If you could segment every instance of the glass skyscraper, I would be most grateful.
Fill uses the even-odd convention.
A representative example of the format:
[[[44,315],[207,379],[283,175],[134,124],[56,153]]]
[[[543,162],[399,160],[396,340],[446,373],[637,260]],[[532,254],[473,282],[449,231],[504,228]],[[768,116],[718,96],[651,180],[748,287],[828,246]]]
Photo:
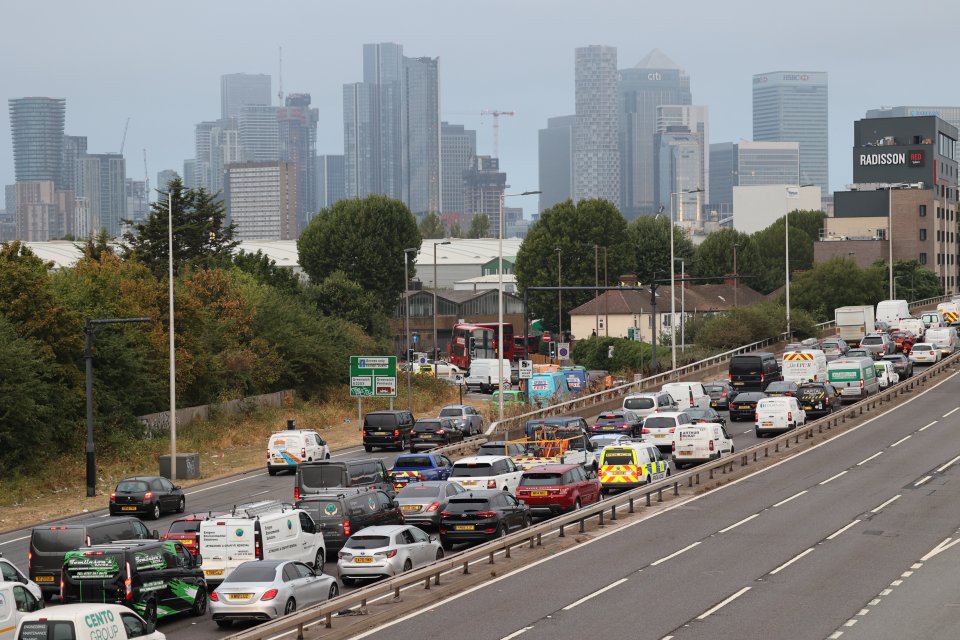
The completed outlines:
[[[238,118],[242,107],[250,105],[271,105],[272,101],[271,90],[271,76],[264,74],[254,74],[236,73],[221,76],[221,119]]]
[[[53,181],[57,188],[63,188],[64,177],[62,172],[64,147],[65,99],[40,97],[9,99],[9,108],[15,169],[15,178],[16,182],[33,181]]]
[[[615,47],[594,45],[575,49],[575,110],[577,122],[574,134],[574,152],[573,201],[592,198],[604,198],[617,205],[620,197],[620,163],[617,130],[617,51]]]

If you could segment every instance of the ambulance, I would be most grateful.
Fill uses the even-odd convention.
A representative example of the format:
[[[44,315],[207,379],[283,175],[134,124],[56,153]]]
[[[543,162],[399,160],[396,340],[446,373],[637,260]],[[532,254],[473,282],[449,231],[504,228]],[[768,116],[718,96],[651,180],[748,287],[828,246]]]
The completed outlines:
[[[603,449],[600,456],[598,474],[603,492],[626,490],[661,480],[670,475],[669,465],[655,445],[644,443],[630,443],[607,446]]]

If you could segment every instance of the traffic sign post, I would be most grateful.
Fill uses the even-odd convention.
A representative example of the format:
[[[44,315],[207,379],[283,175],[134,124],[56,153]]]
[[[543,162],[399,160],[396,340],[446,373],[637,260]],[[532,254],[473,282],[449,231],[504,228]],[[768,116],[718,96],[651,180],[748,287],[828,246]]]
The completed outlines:
[[[557,344],[557,355],[559,360],[570,360],[570,344],[561,342]]]
[[[397,356],[374,357],[370,356],[350,356],[350,397],[397,397]]]
[[[462,404],[463,400],[463,388],[465,384],[465,379],[464,374],[460,373],[456,373],[454,377],[454,381],[458,388],[459,392],[460,404]]]
[[[519,360],[519,379],[530,379],[533,377],[532,360]]]

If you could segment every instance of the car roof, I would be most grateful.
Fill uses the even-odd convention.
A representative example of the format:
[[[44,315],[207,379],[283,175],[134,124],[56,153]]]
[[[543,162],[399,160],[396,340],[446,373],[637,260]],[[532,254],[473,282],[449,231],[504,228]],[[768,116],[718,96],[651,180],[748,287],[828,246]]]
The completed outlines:
[[[450,405],[446,405],[440,409],[442,410],[446,409],[454,408],[459,409],[463,409],[472,408],[471,405],[457,404],[454,404]]]
[[[118,485],[120,482],[133,481],[150,481],[162,478],[159,476],[133,476],[131,477],[124,478],[118,481]]]
[[[463,499],[478,498],[483,498],[487,499],[506,493],[499,489],[479,489],[477,490],[471,490],[451,497],[450,501],[458,501]]]
[[[175,519],[173,522],[205,520],[209,517],[217,518],[224,515],[228,515],[228,512],[222,512],[218,511],[216,512],[210,511],[212,512],[196,513],[183,515]]]
[[[512,459],[508,456],[502,455],[484,455],[478,456],[466,457],[459,459],[454,462],[455,465],[461,464],[486,463],[490,463],[495,461]]]
[[[78,620],[92,612],[107,610],[111,611],[118,616],[122,613],[130,612],[133,610],[123,605],[102,603],[78,603],[74,604],[61,604],[54,607],[49,607],[25,614],[21,619],[26,621],[47,620],[52,622],[66,620]]]
[[[738,402],[744,399],[748,400],[753,399],[762,399],[768,396],[764,392],[752,391],[740,392],[742,393],[737,394],[736,398]]]
[[[545,464],[543,465],[538,465],[525,470],[524,474],[535,472],[543,472],[564,473],[582,465],[572,464]]]
[[[360,530],[351,535],[351,537],[359,535],[383,535],[387,536],[392,535],[400,531],[410,528],[410,525],[402,524],[397,525],[379,525],[367,527]]]
[[[645,418],[658,417],[665,417],[674,418],[686,413],[685,411],[671,411],[669,412],[660,412],[646,416]]]

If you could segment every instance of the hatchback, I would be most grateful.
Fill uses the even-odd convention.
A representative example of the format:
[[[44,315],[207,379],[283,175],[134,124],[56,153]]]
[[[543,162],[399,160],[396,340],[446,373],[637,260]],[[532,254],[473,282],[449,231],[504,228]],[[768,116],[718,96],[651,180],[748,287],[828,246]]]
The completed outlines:
[[[611,433],[634,436],[639,434],[643,422],[642,418],[631,410],[616,410],[599,414],[598,418],[590,428],[590,435],[595,435],[603,433]]]
[[[680,426],[692,423],[689,415],[684,412],[666,412],[647,416],[644,420],[641,431],[643,441],[653,444],[662,452],[667,452],[672,450],[675,431]]]
[[[413,525],[380,526],[365,528],[352,535],[338,554],[338,569],[340,577],[345,585],[351,585],[360,579],[389,577],[418,568],[443,558],[444,552],[436,537],[428,534]]]
[[[525,455],[525,449],[522,444],[496,440],[494,441],[489,441],[480,446],[476,452],[476,456],[502,456],[517,457]]]
[[[941,351],[935,345],[928,343],[917,343],[912,348],[909,355],[909,360],[914,363],[934,364],[940,361],[941,357]]]
[[[405,485],[398,494],[396,500],[403,515],[403,522],[423,527],[428,526],[434,528],[439,527],[440,514],[446,507],[450,499],[465,492],[464,488],[457,482],[445,480],[441,481],[432,481],[412,482]]]
[[[580,508],[584,505],[591,504],[599,500],[601,485],[595,473],[586,471],[581,465],[549,464],[532,467],[524,472],[516,492],[517,498],[527,504],[534,515],[553,515]]]
[[[181,513],[185,511],[185,497],[180,486],[172,484],[167,478],[156,476],[139,476],[121,480],[117,485],[115,491],[110,494],[109,511],[110,515],[134,515],[138,513],[144,514],[153,519],[159,519],[162,514],[172,512]]]
[[[210,517],[215,518],[226,514],[219,512],[210,512],[208,513],[199,513],[183,516],[173,521],[170,525],[168,531],[159,538],[162,540],[175,540],[180,542],[194,556],[198,555],[199,551],[199,539],[200,523]]]
[[[903,353],[899,353],[897,354],[890,354],[882,358],[882,360],[892,362],[895,370],[901,381],[913,375],[913,362]]]
[[[728,381],[717,381],[715,382],[705,383],[704,387],[710,397],[710,406],[718,411],[723,410],[728,410],[730,403],[736,395],[736,391]]]
[[[735,400],[730,409],[730,417],[731,421],[739,421],[743,420],[752,421],[755,416],[758,401],[767,397],[767,394],[762,392],[745,392],[738,395]]]
[[[766,389],[765,392],[769,397],[788,396],[796,396],[798,387],[797,383],[785,381],[772,382]]]
[[[846,355],[849,350],[849,346],[843,340],[829,340],[823,342],[821,345],[821,349],[829,360],[832,360]]]
[[[692,423],[714,423],[726,426],[726,421],[714,408],[697,408],[695,409],[688,409],[684,411],[690,418]]]
[[[474,490],[452,498],[445,511],[441,513],[440,528],[440,540],[444,549],[450,549],[456,542],[481,542],[504,536],[513,531],[529,527],[532,521],[529,507],[507,492],[496,490]]]
[[[458,428],[457,423],[451,418],[418,419],[412,428],[409,449],[411,453],[416,451],[418,447],[430,447],[443,446],[464,440],[464,432]]]

